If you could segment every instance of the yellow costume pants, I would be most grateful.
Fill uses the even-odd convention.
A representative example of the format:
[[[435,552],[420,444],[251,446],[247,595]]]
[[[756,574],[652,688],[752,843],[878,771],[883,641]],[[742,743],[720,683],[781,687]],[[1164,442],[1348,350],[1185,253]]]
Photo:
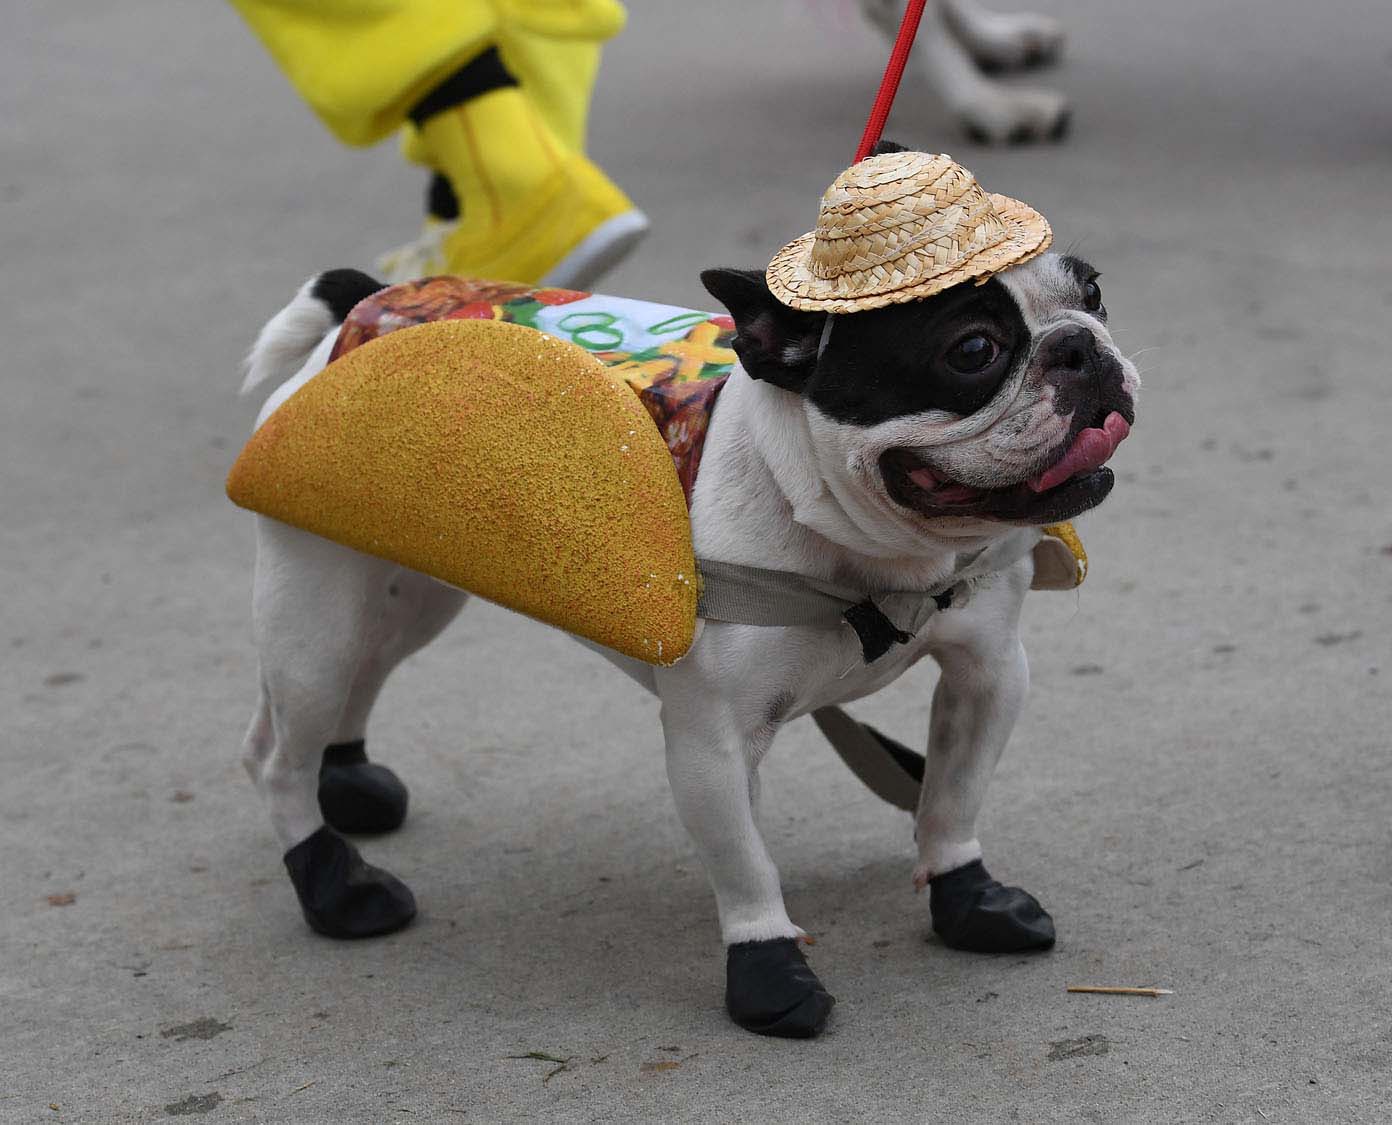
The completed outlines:
[[[489,46],[495,46],[545,121],[567,146],[583,150],[585,121],[601,43],[621,31],[627,15],[619,0],[231,0],[301,95],[338,139],[350,145],[372,145],[403,125],[410,109],[431,89]]]

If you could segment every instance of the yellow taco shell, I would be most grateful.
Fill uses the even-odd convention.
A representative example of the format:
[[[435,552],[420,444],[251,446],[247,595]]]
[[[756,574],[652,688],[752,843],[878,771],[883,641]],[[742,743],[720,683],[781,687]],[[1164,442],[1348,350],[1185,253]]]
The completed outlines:
[[[251,438],[228,475],[227,494],[238,505],[418,571],[653,665],[673,663],[685,654],[694,638],[698,584],[686,503],[668,448],[638,397],[583,349],[525,326],[496,321],[450,319],[393,331],[352,350],[317,374],[273,413]]]

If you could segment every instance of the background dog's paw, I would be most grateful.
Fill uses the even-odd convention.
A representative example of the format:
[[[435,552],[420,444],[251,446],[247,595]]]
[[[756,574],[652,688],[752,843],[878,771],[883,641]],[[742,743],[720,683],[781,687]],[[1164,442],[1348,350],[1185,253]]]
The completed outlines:
[[[368,761],[363,740],[332,745],[325,749],[318,779],[318,800],[323,817],[329,826],[340,832],[354,834],[379,834],[395,830],[403,823],[407,813],[409,797],[406,786],[391,768]]]
[[[416,914],[415,898],[407,886],[391,874],[364,861],[357,848],[329,828],[322,827],[285,853],[284,861],[307,922],[318,934],[341,939],[355,939],[386,934],[406,926]]]
[[[729,946],[727,954],[726,1006],[732,1021],[755,1034],[789,1038],[812,1038],[820,1033],[835,1002],[806,961],[796,939],[786,938],[767,941],[739,943]]]
[[[1055,943],[1054,921],[1034,897],[1019,888],[1005,886],[991,878],[980,859],[929,880],[933,929],[946,945],[956,949],[985,953],[1009,953],[1050,949]]]
[[[1031,13],[991,13],[963,0],[943,0],[942,9],[944,20],[948,28],[981,68],[994,71],[1015,70],[1048,64],[1056,61],[1062,51],[1064,40],[1063,26],[1052,17]]]
[[[974,142],[984,144],[1018,144],[1060,139],[1067,133],[1071,112],[1066,98],[1058,92],[1046,89],[1015,88],[992,84],[979,95],[954,107],[954,111],[966,136]]]

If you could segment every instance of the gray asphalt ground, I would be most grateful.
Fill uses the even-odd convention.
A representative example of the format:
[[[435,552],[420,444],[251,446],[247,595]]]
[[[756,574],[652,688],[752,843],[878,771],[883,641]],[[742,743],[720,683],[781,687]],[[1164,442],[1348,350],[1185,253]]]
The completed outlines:
[[[926,900],[911,893],[911,824],[858,786],[806,721],[786,730],[766,767],[766,826],[795,918],[819,938],[812,961],[841,1003],[815,1043],[757,1040],[726,1022],[714,902],[666,792],[655,705],[567,638],[484,605],[402,670],[383,698],[371,743],[414,787],[408,827],[365,851],[412,883],[423,905],[418,923],[390,939],[343,946],[306,931],[238,752],[255,694],[248,616],[252,521],[223,499],[220,482],[255,413],[236,393],[239,360],[259,326],[311,271],[358,264],[414,233],[421,178],[387,147],[349,152],[320,130],[228,8],[163,0],[71,1],[10,9],[0,47],[0,262],[0,496],[0,761],[0,1121],[129,1122],[205,1111],[208,1122],[498,1121],[1373,1122],[1392,1120],[1392,826],[1388,635],[1392,635],[1388,324],[1392,317],[1392,15],[1382,3],[1040,1],[1069,25],[1068,59],[1047,77],[1075,99],[1075,134],[1062,146],[984,152],[959,141],[920,82],[907,83],[889,135],[963,158],[990,188],[1022,196],[1050,216],[1060,241],[1096,261],[1121,344],[1139,355],[1148,383],[1113,498],[1084,526],[1094,572],[1079,595],[1039,594],[1027,612],[1035,691],[991,794],[982,832],[993,871],[1036,892],[1058,919],[1058,948],[1034,959],[959,955],[930,938]],[[812,222],[818,195],[852,153],[886,50],[839,5],[643,2],[608,53],[594,111],[593,152],[654,218],[654,235],[605,289],[706,308],[696,272],[708,264],[756,265]],[[857,710],[912,743],[922,740],[933,673],[926,667]],[[1165,1000],[1067,995],[1073,982],[1173,987]]]

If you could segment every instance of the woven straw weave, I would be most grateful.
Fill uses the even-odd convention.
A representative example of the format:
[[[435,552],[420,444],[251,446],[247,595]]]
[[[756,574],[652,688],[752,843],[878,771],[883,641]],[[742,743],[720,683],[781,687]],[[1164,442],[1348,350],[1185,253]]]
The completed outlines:
[[[766,271],[769,288],[780,301],[796,309],[844,313],[876,308],[926,297],[968,280],[981,281],[1010,266],[1019,264],[1046,250],[1053,238],[1047,221],[1025,203],[983,191],[971,173],[947,155],[905,151],[867,158],[839,175],[822,198],[817,228],[782,248]]]

